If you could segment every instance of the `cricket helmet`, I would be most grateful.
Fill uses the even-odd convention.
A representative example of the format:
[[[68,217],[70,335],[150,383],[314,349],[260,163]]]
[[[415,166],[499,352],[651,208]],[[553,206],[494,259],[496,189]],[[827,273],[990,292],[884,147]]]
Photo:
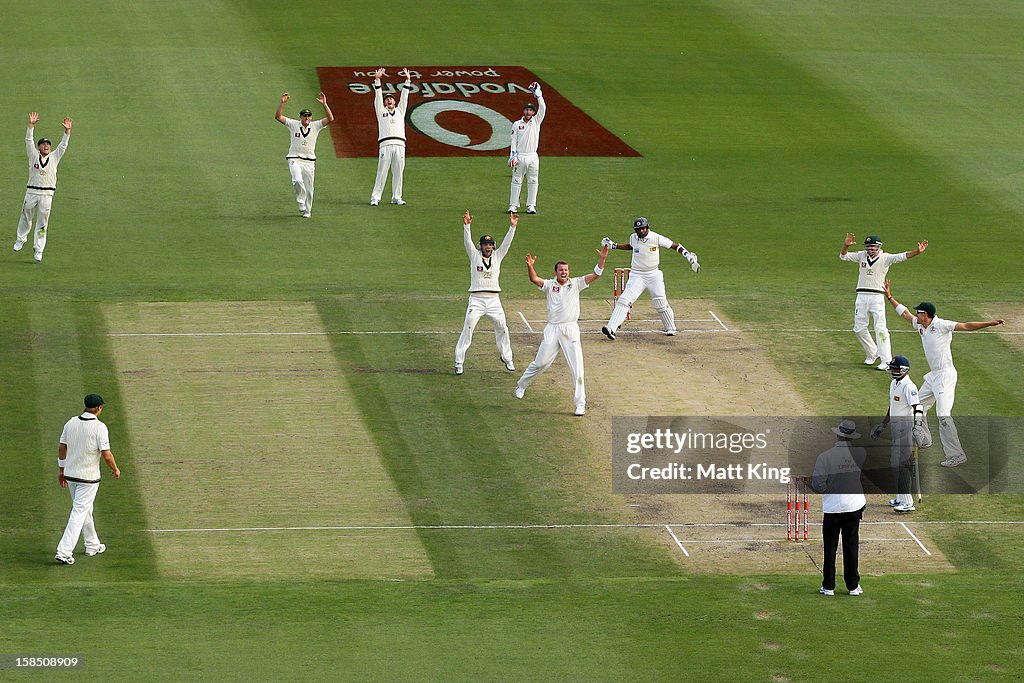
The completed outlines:
[[[909,373],[910,365],[910,361],[904,356],[900,355],[894,357],[888,364],[888,369],[893,379],[901,379]]]
[[[639,217],[633,222],[633,228],[636,232],[642,229],[649,229],[650,227],[648,219],[645,217]]]

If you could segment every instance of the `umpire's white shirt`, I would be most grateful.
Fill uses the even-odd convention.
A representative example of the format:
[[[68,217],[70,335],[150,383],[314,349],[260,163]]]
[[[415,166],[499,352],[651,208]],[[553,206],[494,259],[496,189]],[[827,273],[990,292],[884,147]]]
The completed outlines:
[[[887,273],[890,266],[907,260],[906,251],[894,254],[881,252],[873,259],[869,257],[866,251],[840,253],[840,260],[854,262],[859,264],[859,275],[856,292],[880,294],[884,294],[884,285]]]
[[[924,352],[931,371],[939,371],[954,368],[951,347],[952,336],[957,322],[934,317],[927,328],[923,327],[915,318],[912,322],[914,329],[918,331],[921,337]]]
[[[828,514],[854,512],[864,507],[867,501],[863,493],[861,481],[861,468],[866,458],[866,452],[864,448],[850,446],[849,442],[839,440],[832,448],[819,455],[814,467],[812,477],[812,490],[823,492],[822,503],[822,512]]]
[[[645,238],[641,238],[635,233],[629,237],[629,243],[632,249],[632,256],[631,269],[638,272],[653,271],[658,269],[660,264],[660,248],[670,248],[672,243],[671,239],[650,230]]]
[[[563,285],[558,283],[556,279],[549,279],[544,281],[543,289],[547,296],[548,324],[559,325],[573,323],[578,323],[580,312],[580,292],[589,287],[584,277],[571,278]]]
[[[298,120],[286,118],[285,124],[291,133],[291,143],[286,159],[300,159],[306,161],[316,161],[315,150],[317,138],[320,132],[324,128],[323,119],[311,120],[309,128],[303,128]]]
[[[100,480],[100,467],[101,451],[110,450],[108,428],[93,414],[85,411],[82,415],[74,417],[65,423],[59,442],[67,446],[66,461],[64,472],[65,479],[86,483],[94,483]]]

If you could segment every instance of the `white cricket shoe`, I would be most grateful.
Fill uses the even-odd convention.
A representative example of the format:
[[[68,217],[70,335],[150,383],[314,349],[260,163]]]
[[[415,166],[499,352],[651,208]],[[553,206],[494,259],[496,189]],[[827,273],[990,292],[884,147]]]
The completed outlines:
[[[866,365],[874,365],[875,362],[881,359],[877,356],[871,356],[873,357],[864,358],[866,359],[862,362]]]
[[[849,590],[849,595],[854,596],[859,596],[863,595],[864,592],[862,587],[858,584],[858,586],[854,589],[850,591]]]
[[[17,252],[21,250],[26,242],[27,240],[17,239],[13,246],[13,251]]]
[[[105,545],[101,543],[96,550],[86,550],[85,554],[90,557],[98,555],[104,553],[106,549]]]
[[[527,213],[530,214],[537,214],[537,211],[535,206],[531,205],[527,207]]]
[[[819,589],[819,593],[826,596],[834,596],[834,590],[828,589],[822,587]]]
[[[57,554],[54,559],[59,563],[67,565],[72,565],[76,562],[73,556],[64,556]]]
[[[903,513],[912,512],[916,510],[915,506],[911,502],[910,504],[901,503],[892,507],[895,512]]]
[[[500,360],[505,367],[507,371],[511,372],[515,371],[515,367],[512,360],[507,360],[501,357]]]
[[[311,218],[311,212],[305,212],[301,215],[305,218]]]
[[[601,331],[611,340],[615,340],[616,336],[614,331],[608,326],[603,326]]]
[[[577,406],[576,407],[574,413],[577,416],[581,416],[585,415],[585,406],[581,405]]]
[[[43,257],[43,252],[41,251],[36,250],[35,252],[34,250],[34,260],[40,263]]]
[[[901,504],[899,500],[894,498],[889,500],[888,505],[893,508],[894,508]]]
[[[875,369],[881,371],[888,371],[888,363],[884,361],[880,361],[878,365],[877,365]]]
[[[370,206],[378,206],[379,204],[379,200],[375,199],[371,199],[369,203]]]
[[[959,466],[967,461],[967,456],[963,454],[958,455],[950,457],[940,463],[941,466],[950,468]]]
[[[512,205],[510,205],[507,211],[509,213],[518,213],[518,206]]]
[[[463,365],[461,364],[456,364],[455,367],[455,375],[459,376],[460,374],[461,376],[464,372]]]
[[[518,399],[524,398],[525,392],[525,388],[524,388],[517,384],[514,391],[514,396]]]
[[[665,335],[668,336],[675,336],[678,332],[679,331],[675,328],[665,331]]]
[[[394,198],[391,200],[391,204],[396,205],[402,206],[406,205],[406,203],[403,199],[399,198]]]

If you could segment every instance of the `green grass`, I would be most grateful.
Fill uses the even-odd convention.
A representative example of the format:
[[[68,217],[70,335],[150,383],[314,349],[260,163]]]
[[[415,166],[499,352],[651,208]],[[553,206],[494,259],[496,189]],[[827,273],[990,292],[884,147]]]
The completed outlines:
[[[670,545],[648,535],[611,531],[414,530],[434,578],[405,582],[351,580],[367,548],[332,547],[314,572],[295,570],[317,560],[315,543],[282,553],[271,535],[196,544],[196,567],[222,552],[249,581],[190,572],[187,542],[179,551],[177,579],[162,573],[150,516],[157,461],[214,456],[218,442],[197,431],[197,442],[161,450],[161,408],[171,426],[210,417],[209,424],[246,425],[246,396],[274,395],[274,373],[247,379],[207,406],[172,379],[144,403],[145,381],[131,380],[110,336],[110,307],[122,303],[258,301],[313,306],[325,330],[456,331],[464,315],[466,278],[460,216],[471,207],[476,228],[502,232],[508,185],[503,159],[409,159],[404,208],[366,206],[376,161],[336,159],[322,140],[313,221],[294,218],[281,127],[271,119],[281,91],[310,104],[318,91],[315,66],[392,63],[523,64],[644,155],[636,159],[545,158],[539,216],[524,216],[502,283],[506,300],[537,300],[519,265],[526,250],[584,268],[604,234],[623,240],[636,214],[701,255],[700,276],[669,259],[664,266],[670,297],[708,299],[757,342],[818,414],[869,414],[885,407],[885,377],[865,374],[853,333],[798,331],[850,328],[856,273],[836,258],[845,232],[877,232],[894,251],[930,239],[929,252],[891,272],[898,298],[935,300],[943,316],[966,320],[1001,314],[991,302],[1020,306],[1024,141],[1019,124],[1023,13],[1015,2],[995,0],[966,12],[956,3],[753,2],[551,3],[533,8],[530,31],[509,31],[509,7],[492,3],[390,4],[384,21],[379,4],[308,2],[301,13],[281,2],[149,2],[35,3],[29,11],[5,14],[0,36],[5,105],[0,127],[0,197],[13,229],[25,175],[22,139],[28,111],[40,111],[39,134],[56,137],[63,114],[75,117],[42,265],[6,251],[0,260],[0,425],[6,456],[0,468],[0,653],[83,653],[89,672],[117,679],[245,678],[691,680],[819,680],[823,654],[849,652],[834,679],[877,681],[908,662],[907,679],[994,680],[1019,678],[1022,544],[1018,527],[935,526],[928,531],[957,573],[865,576],[866,598],[821,601],[815,573],[750,577],[692,575]],[[489,329],[482,325],[470,354],[473,372],[458,380],[449,373],[455,335],[326,336],[322,377],[299,414],[343,403],[361,417],[369,445],[413,524],[619,523],[630,517],[623,501],[600,487],[585,423],[546,408],[567,400],[560,382],[537,383],[523,404],[510,397],[511,377],[497,365]],[[96,510],[108,554],[64,568],[49,560],[70,506],[55,481],[54,460],[61,426],[90,391],[100,391],[123,479],[103,481]],[[956,337],[957,415],[1024,415],[1020,348],[987,331]],[[345,443],[312,435],[281,457],[312,483],[308,498],[291,490],[279,516],[330,515],[362,500],[324,501],[312,475],[341,457]],[[216,513],[246,521],[245,483],[207,467],[193,486],[162,491],[185,521]],[[1015,495],[929,498],[916,520],[1024,520],[1024,499]],[[909,328],[890,315],[895,347],[921,369],[925,360]],[[44,60],[34,48],[52,27],[61,38]],[[183,360],[156,355],[151,362],[184,373]],[[531,347],[516,337],[517,364],[525,368]],[[232,464],[253,465],[243,439]],[[685,382],[689,367],[662,367]],[[647,396],[651,414],[672,410]]]

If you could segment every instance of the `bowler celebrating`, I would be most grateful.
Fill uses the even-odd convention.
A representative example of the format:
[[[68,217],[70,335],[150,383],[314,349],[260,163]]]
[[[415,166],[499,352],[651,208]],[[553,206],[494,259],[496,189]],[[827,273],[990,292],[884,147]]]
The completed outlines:
[[[583,356],[578,322],[580,313],[580,292],[601,276],[609,248],[606,244],[599,253],[599,260],[593,272],[581,277],[569,278],[570,268],[568,263],[560,261],[555,264],[553,279],[544,280],[538,277],[534,268],[536,257],[528,253],[526,257],[529,280],[539,288],[543,289],[547,296],[548,323],[545,328],[543,339],[535,359],[530,364],[516,385],[514,395],[521,399],[530,383],[552,364],[560,347],[567,361],[573,380],[574,388],[575,416],[585,415],[586,396],[585,391]]]

